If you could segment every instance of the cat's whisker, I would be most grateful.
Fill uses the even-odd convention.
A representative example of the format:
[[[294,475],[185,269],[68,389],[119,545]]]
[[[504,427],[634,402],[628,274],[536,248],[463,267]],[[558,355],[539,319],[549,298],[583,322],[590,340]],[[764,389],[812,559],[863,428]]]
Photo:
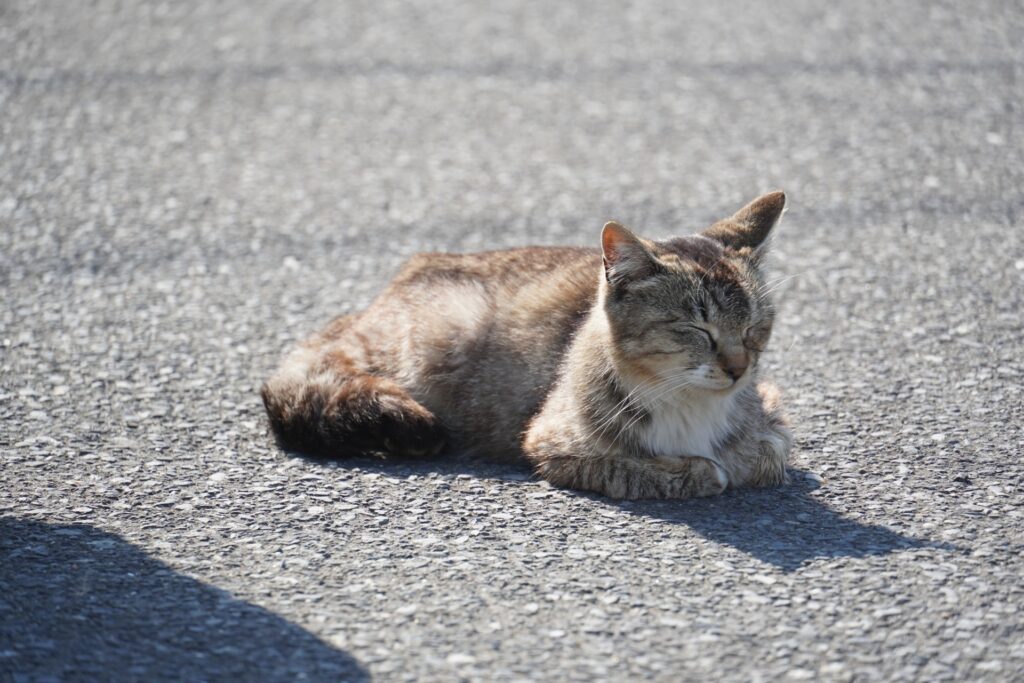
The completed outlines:
[[[609,427],[614,424],[616,419],[622,415],[628,409],[635,406],[635,402],[641,398],[643,394],[655,391],[683,377],[689,370],[683,369],[663,379],[654,385],[639,384],[612,408],[609,415],[600,423],[590,430],[587,438],[594,439],[600,438]]]
[[[815,272],[821,270],[818,268],[813,268],[800,272],[791,274],[787,276],[781,277],[761,285],[757,289],[757,293],[762,296],[768,296],[775,292],[783,285],[792,280]]]
[[[787,347],[786,351],[787,355],[797,344],[800,340],[800,338],[798,335],[794,335],[794,339],[792,343]]]
[[[679,378],[684,380],[676,383],[654,396],[647,399],[652,405],[663,397],[680,389],[693,386],[695,385],[687,378],[681,378]],[[613,444],[617,440],[643,418],[644,413],[640,413],[623,426],[618,433],[612,440]],[[661,382],[658,386],[665,386]]]
[[[621,437],[626,434],[644,417],[644,413],[640,413],[634,417],[620,429],[618,433],[611,439],[612,443],[618,442]]]
[[[653,385],[640,384],[635,387],[626,398],[614,407],[611,413],[598,427],[600,431],[595,430],[591,433],[592,437],[600,437],[607,428],[613,424],[615,420],[631,407],[635,406],[637,401],[641,400],[645,394],[652,393],[683,377],[689,371],[684,369],[672,374]]]
[[[598,428],[607,423],[612,421],[625,410],[628,409],[629,405],[633,402],[634,396],[645,389],[645,385],[639,384],[611,408],[607,417],[595,427]]]

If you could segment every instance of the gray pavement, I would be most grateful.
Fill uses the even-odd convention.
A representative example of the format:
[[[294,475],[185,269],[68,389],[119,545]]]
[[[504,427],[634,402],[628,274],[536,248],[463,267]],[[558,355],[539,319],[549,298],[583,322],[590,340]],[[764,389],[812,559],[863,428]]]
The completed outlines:
[[[1024,679],[1024,340],[1024,50],[1024,7],[1018,2],[703,3],[247,2],[6,2],[0,15],[0,681],[316,680],[1005,681]],[[523,470],[452,459],[415,465],[360,461],[327,466],[283,455],[269,440],[256,389],[285,349],[335,315],[364,306],[405,256],[424,249],[460,251],[528,244],[595,244],[602,222],[615,217],[651,235],[690,232],[775,187],[787,190],[792,204],[774,245],[781,312],[768,372],[785,390],[798,439],[791,486],[700,501],[626,504],[549,488]]]

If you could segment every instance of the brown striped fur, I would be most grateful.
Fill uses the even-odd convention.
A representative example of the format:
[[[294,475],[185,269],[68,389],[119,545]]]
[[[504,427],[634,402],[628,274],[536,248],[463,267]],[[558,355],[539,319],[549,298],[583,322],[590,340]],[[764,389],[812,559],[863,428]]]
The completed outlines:
[[[292,352],[261,390],[272,428],[284,447],[326,457],[366,453],[418,456],[434,455],[445,445],[498,458],[526,458],[541,477],[561,486],[597,491],[616,498],[676,498],[715,494],[727,486],[770,485],[783,481],[791,437],[781,415],[777,389],[757,381],[757,359],[769,339],[774,313],[760,269],[766,243],[785,206],[783,193],[766,194],[703,233],[659,242],[640,239],[616,222],[606,225],[600,249],[528,248],[465,255],[423,254],[412,258],[366,311],[336,320]]]

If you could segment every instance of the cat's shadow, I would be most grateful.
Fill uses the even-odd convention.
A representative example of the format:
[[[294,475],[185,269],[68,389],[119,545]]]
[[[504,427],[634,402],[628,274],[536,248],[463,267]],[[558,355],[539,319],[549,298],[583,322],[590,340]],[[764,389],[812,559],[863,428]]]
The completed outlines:
[[[828,505],[828,489],[817,475],[801,469],[790,468],[790,483],[775,488],[730,490],[719,496],[686,500],[656,501],[617,501],[593,493],[564,490],[565,495],[578,495],[633,515],[686,526],[715,543],[730,547],[786,572],[791,572],[814,560],[833,558],[863,558],[919,548],[959,551],[958,547],[945,542],[915,538],[879,525],[862,522],[838,512]],[[357,467],[398,478],[431,473],[450,474],[467,474],[484,479],[526,481],[531,479],[529,469],[510,465],[496,465],[464,458],[443,458],[430,462],[396,462],[362,459],[352,463]]]
[[[789,469],[790,483],[775,488],[731,490],[717,497],[679,501],[607,502],[631,514],[658,519],[669,523],[686,525],[713,542],[733,548],[786,572],[791,572],[814,560],[833,558],[865,558],[918,548],[958,551],[958,547],[944,542],[915,538],[876,524],[865,523],[840,513],[827,505],[828,489],[814,473],[798,469]]]

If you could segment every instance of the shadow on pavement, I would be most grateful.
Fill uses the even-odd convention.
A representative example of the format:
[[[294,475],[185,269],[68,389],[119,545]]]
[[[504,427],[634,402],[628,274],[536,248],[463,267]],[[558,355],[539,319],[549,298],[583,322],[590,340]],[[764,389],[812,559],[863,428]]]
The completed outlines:
[[[219,589],[181,575],[117,536],[85,525],[57,526],[33,521],[0,518],[0,679],[33,681],[104,680],[129,681],[369,681],[369,675],[349,656],[272,612],[236,599]]]
[[[908,549],[923,548],[958,551],[955,545],[910,537],[884,527],[860,522],[842,515],[811,494],[821,485],[812,473],[790,468],[791,483],[777,488],[731,490],[718,497],[668,501],[617,501],[590,492],[566,491],[624,511],[630,514],[687,526],[714,542],[731,547],[789,573],[815,559],[877,556]],[[472,458],[448,456],[424,461],[365,459],[335,461],[339,467],[353,466],[395,477],[433,473],[468,474],[475,477],[508,480],[530,480],[530,469],[524,466],[492,463]],[[330,462],[293,454],[312,462]]]
[[[714,542],[732,547],[787,572],[794,571],[808,561],[827,558],[860,558],[916,548],[932,548],[955,551],[959,549],[954,545],[909,537],[881,526],[861,523],[836,512],[810,494],[820,486],[813,476],[801,470],[789,469],[792,483],[778,488],[734,490],[717,497],[682,501],[608,502],[630,513],[688,526]]]

